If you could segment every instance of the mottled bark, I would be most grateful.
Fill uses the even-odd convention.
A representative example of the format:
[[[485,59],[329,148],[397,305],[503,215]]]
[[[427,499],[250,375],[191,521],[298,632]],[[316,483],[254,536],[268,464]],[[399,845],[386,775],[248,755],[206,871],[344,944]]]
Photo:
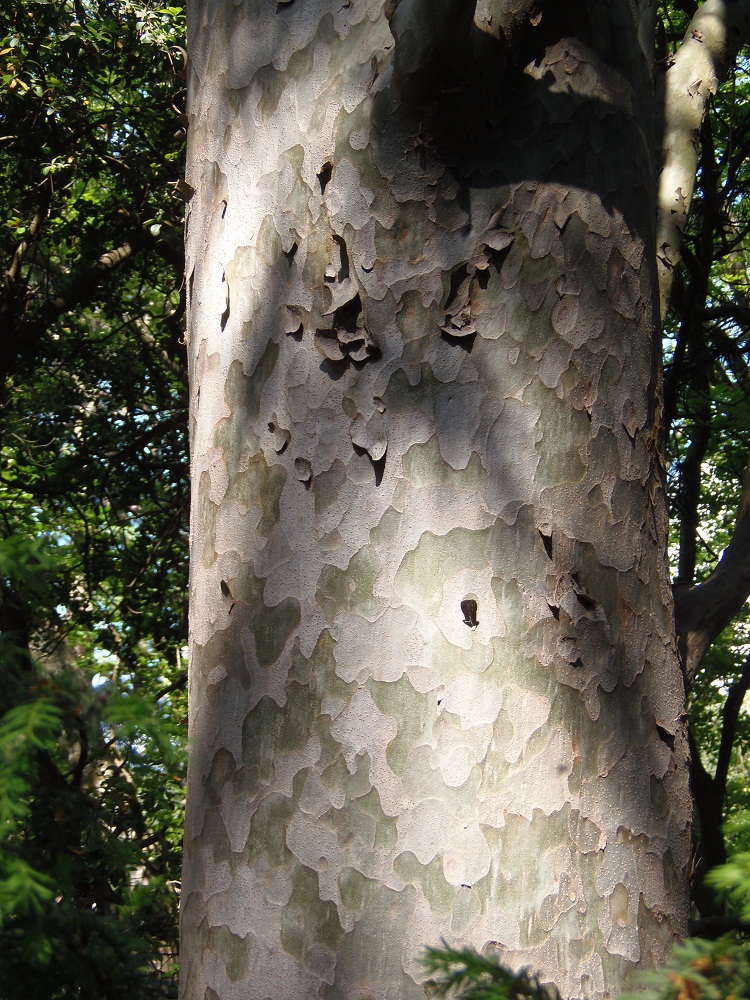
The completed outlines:
[[[423,998],[421,949],[445,939],[493,950],[506,962],[536,967],[569,997],[610,998],[630,984],[633,969],[658,964],[687,923],[686,869],[690,843],[682,680],[675,652],[658,447],[654,131],[650,68],[630,2],[539,5],[518,28],[496,37],[487,19],[514,4],[479,4],[474,20],[463,3],[248,1],[236,5],[192,4],[188,261],[192,400],[191,753],[183,894],[182,994],[185,999]]]

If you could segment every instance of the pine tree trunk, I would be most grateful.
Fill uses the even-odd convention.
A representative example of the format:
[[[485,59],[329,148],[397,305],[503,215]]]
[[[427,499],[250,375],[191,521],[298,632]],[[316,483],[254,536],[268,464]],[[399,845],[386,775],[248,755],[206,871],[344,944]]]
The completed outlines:
[[[468,943],[555,980],[565,997],[606,998],[631,985],[633,968],[657,965],[686,926],[689,819],[682,679],[675,654],[659,452],[653,85],[628,1],[556,4],[516,21],[502,10],[521,4],[376,0],[192,4],[188,259],[192,396],[191,749],[182,926],[183,1000],[410,1000],[424,997],[423,946]]]

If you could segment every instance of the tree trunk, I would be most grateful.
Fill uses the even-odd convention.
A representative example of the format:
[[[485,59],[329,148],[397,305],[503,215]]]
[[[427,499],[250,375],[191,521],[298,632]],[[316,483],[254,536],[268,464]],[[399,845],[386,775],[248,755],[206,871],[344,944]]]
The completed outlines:
[[[504,962],[536,968],[568,997],[606,998],[632,985],[632,970],[656,965],[686,928],[690,812],[682,680],[676,657],[666,554],[666,518],[658,450],[658,299],[655,244],[656,176],[652,73],[628,1],[542,4],[391,0],[244,0],[234,5],[192,4],[188,237],[193,481],[191,592],[190,768],[182,924],[182,996],[226,1000],[411,1000],[424,996],[421,950],[442,940],[493,950]]]

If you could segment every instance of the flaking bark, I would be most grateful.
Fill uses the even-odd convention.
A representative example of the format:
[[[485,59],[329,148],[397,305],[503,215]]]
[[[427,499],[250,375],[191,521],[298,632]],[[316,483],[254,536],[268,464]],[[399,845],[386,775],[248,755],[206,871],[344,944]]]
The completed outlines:
[[[682,681],[675,652],[658,448],[654,148],[650,69],[629,2],[539,6],[507,44],[458,3],[315,3],[246,2],[229,8],[198,2],[191,7],[188,269],[192,414],[190,769],[182,907],[183,999],[422,998],[421,948],[445,939],[495,951],[505,962],[537,968],[571,997],[605,999],[627,988],[634,969],[659,963],[687,924],[688,795]]]

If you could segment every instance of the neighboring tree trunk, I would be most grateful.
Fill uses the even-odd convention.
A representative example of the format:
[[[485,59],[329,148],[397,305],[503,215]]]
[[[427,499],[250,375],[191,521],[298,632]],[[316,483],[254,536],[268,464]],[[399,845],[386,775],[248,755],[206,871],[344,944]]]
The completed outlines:
[[[537,4],[414,0],[258,0],[221,5],[192,4],[188,252],[193,465],[191,739],[181,952],[184,1000],[365,1000],[423,998],[422,946],[469,943],[555,980],[565,997],[607,998],[632,985],[632,970],[661,963],[671,942],[686,931],[690,808],[682,680],[675,652],[659,454],[655,138],[648,13],[636,24],[630,0]]]

